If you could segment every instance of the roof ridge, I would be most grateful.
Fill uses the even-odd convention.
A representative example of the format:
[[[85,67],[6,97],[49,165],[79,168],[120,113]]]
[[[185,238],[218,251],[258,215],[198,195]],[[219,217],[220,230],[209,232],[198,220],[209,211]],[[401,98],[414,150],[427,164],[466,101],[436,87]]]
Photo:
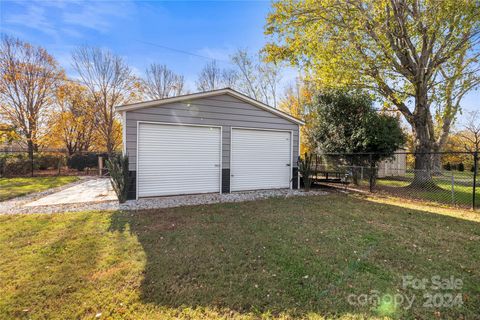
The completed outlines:
[[[144,101],[125,105],[115,106],[116,111],[121,112],[134,110],[163,105],[164,104],[178,102],[186,100],[190,98],[196,99],[214,96],[224,94],[228,94],[238,99],[269,112],[270,112],[288,120],[301,125],[306,123],[302,120],[297,118],[285,112],[272,107],[262,102],[248,96],[240,92],[228,87],[225,88],[193,93],[177,96],[160,99]]]

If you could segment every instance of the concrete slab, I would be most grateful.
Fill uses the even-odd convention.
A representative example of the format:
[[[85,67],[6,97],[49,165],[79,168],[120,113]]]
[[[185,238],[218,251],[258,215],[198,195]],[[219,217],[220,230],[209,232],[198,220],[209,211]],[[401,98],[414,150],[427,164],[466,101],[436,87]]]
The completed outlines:
[[[25,207],[55,205],[63,204],[86,203],[99,202],[106,201],[117,200],[117,197],[108,178],[101,178],[90,180],[85,182],[49,195],[32,202],[25,204]]]

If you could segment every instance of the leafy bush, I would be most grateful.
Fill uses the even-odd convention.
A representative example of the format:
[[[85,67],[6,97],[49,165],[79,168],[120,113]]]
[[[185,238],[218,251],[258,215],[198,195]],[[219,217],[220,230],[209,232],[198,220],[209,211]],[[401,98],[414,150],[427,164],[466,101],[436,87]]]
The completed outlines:
[[[444,169],[448,171],[451,171],[452,169],[450,162],[448,162],[444,165]]]
[[[89,153],[85,153],[87,154],[75,154],[69,157],[68,161],[67,162],[67,166],[72,169],[76,169],[77,170],[82,171],[86,168],[97,168],[98,166],[98,157],[102,155],[105,159],[107,155],[105,154]]]
[[[373,161],[377,162],[390,157],[405,143],[406,137],[397,118],[389,115],[377,112],[371,96],[367,93],[353,92],[342,90],[323,90],[315,94],[315,99],[309,108],[317,113],[311,124],[312,129],[309,135],[322,153],[372,153]],[[350,166],[371,166],[370,157],[351,157],[348,161]]]
[[[465,171],[465,167],[463,162],[462,162],[458,164],[457,169],[457,170],[461,172]]]
[[[31,161],[25,156],[21,154],[8,154],[10,155],[5,155],[0,158],[0,176],[7,176],[5,177],[14,176],[20,176],[27,175],[31,174]]]
[[[298,162],[298,166],[299,172],[303,178],[304,186],[305,191],[309,191],[311,186],[312,180],[312,165],[313,155],[311,154],[305,153],[304,158],[299,158]]]
[[[127,199],[129,179],[128,162],[128,156],[118,155],[114,155],[109,158],[106,162],[106,166],[109,171],[111,183],[116,193],[120,203],[124,203]]]
[[[83,171],[87,166],[86,161],[86,157],[83,155],[77,154],[73,154],[75,155],[70,156],[67,162],[67,166],[72,169],[77,169],[75,170]]]
[[[60,155],[45,154],[41,154],[34,157],[34,161],[35,169],[42,170],[46,170],[52,168],[58,168],[59,164],[63,163],[62,162],[62,158],[64,158]]]

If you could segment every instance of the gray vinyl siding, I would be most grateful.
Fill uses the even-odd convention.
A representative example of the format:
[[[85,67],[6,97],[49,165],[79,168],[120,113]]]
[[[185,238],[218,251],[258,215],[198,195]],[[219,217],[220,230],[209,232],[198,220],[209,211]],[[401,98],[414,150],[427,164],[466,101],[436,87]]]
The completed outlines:
[[[226,169],[230,167],[230,147],[231,127],[237,127],[267,129],[290,130],[293,132],[293,140],[292,165],[296,168],[296,160],[298,156],[299,136],[299,125],[278,116],[274,114],[242,101],[226,94],[209,98],[194,99],[190,101],[179,102],[130,111],[126,111],[126,151],[130,161],[130,170],[136,170],[137,121],[207,125],[222,126],[222,167]],[[252,159],[253,165],[256,159]]]

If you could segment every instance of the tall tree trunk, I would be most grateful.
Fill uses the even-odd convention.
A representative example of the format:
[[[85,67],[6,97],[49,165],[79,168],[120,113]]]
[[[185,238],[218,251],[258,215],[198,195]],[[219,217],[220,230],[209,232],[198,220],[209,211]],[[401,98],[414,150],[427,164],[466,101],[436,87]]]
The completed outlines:
[[[431,158],[431,149],[430,144],[420,141],[420,144],[416,146],[415,151],[415,166],[414,179],[412,185],[417,186],[424,186],[429,185],[433,183],[432,177]]]
[[[428,122],[429,115],[428,108],[428,100],[426,88],[418,84],[417,88],[415,114],[415,119],[413,123],[413,131],[415,139],[414,143],[415,159],[415,166],[414,179],[411,186],[419,187],[423,187],[434,184],[432,178],[432,153],[434,145],[432,138],[432,133],[430,130]]]
[[[442,174],[442,164],[441,159],[442,161],[442,155],[438,153],[436,153],[432,155],[432,173],[434,176],[438,176]]]
[[[432,155],[432,172],[434,176],[442,175],[442,154],[439,153],[443,151],[445,145],[447,142],[453,120],[453,116],[449,114],[449,115],[445,117],[442,127],[441,126],[441,131],[437,140],[433,147],[433,151],[436,153]],[[455,108],[458,109],[458,106]]]
[[[27,145],[28,155],[30,162],[31,177],[34,173],[34,156],[35,146],[33,141],[29,134],[27,137]]]
[[[112,133],[113,135],[113,131],[110,126],[107,131],[106,137],[105,138],[106,142],[106,146],[108,154],[111,155],[114,153],[114,145],[113,138]]]

